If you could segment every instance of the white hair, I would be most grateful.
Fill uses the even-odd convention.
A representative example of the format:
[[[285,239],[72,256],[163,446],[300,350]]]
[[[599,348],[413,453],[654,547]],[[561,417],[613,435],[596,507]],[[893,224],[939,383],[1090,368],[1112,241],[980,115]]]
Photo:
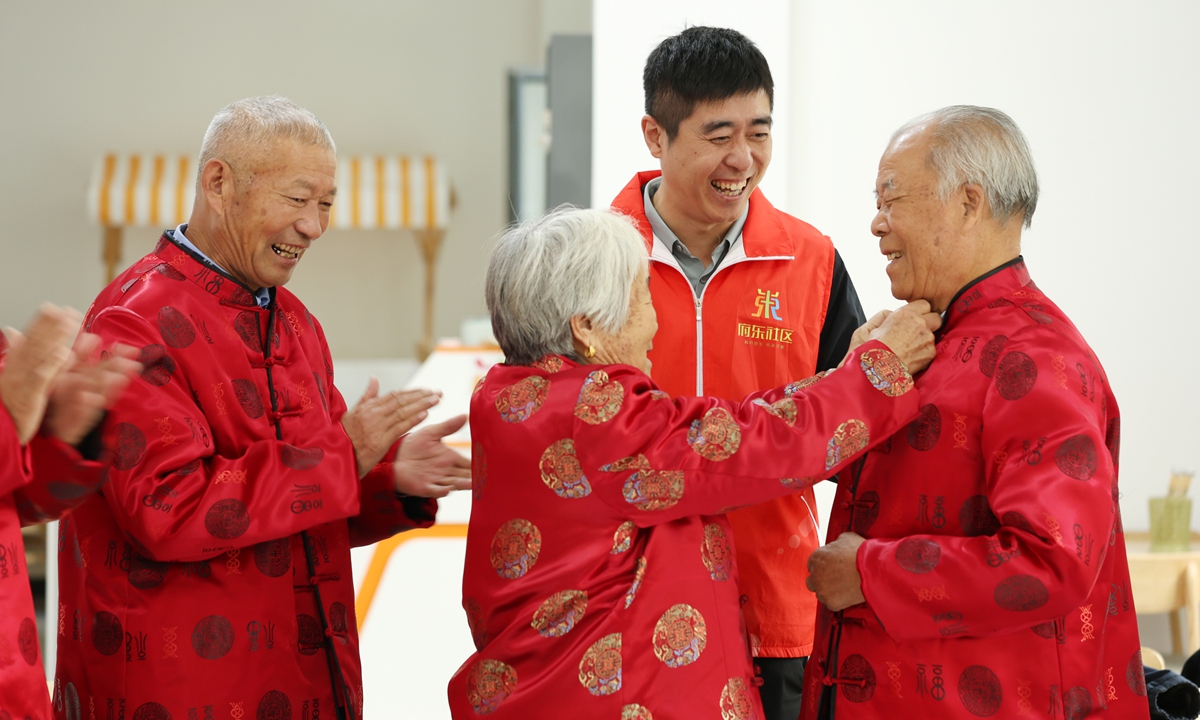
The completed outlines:
[[[509,364],[527,365],[552,352],[577,360],[570,321],[575,316],[586,316],[602,331],[615,334],[628,320],[632,284],[648,264],[646,244],[630,218],[614,212],[561,206],[541,218],[511,227],[496,243],[487,270],[485,294],[495,336]]]
[[[925,127],[931,128],[929,153],[926,161],[939,178],[938,194],[945,203],[952,193],[966,184],[978,184],[983,188],[994,218],[1002,225],[1014,216],[1021,216],[1024,227],[1029,228],[1037,204],[1039,190],[1036,172],[1027,140],[1015,122],[1004,112],[991,108],[957,104],[912,119],[892,135],[892,144],[901,136]]]
[[[230,104],[216,114],[205,133],[199,157],[197,184],[207,163],[214,159],[226,160],[239,174],[249,169],[237,166],[269,150],[276,140],[285,139],[325,148],[336,155],[336,147],[328,130],[313,113],[280,96],[262,96],[243,99]]]

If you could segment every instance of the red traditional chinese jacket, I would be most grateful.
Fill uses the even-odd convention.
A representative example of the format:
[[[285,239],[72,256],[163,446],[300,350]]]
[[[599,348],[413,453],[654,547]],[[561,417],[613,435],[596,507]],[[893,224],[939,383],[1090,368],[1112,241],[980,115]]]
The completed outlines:
[[[580,366],[553,355],[531,367],[497,366],[487,373],[471,402],[474,494],[464,571],[464,607],[478,651],[457,672],[448,686],[451,709],[457,719],[487,714],[497,718],[720,718],[738,720],[763,717],[740,615],[731,529],[723,513],[732,506],[758,502],[807,487],[915,417],[918,400],[903,364],[879,342],[870,342],[846,366],[819,382],[812,378],[735,403],[714,398],[668,397],[644,374],[627,366]]]
[[[110,415],[112,459],[109,483],[62,524],[60,551],[60,606],[53,621],[60,640],[53,704],[58,718],[127,717],[143,720],[240,717],[331,719],[348,707],[347,717],[361,717],[361,679],[349,549],[433,521],[436,501],[400,500],[393,489],[391,463],[397,447],[360,482],[353,447],[339,420],[347,407],[334,386],[330,356],[321,327],[290,292],[276,287],[269,308],[259,308],[248,289],[163,237],[157,248],[106,287],[87,314],[86,327],[106,340],[143,348],[138,359],[146,368]]]
[[[774,208],[758,188],[752,194],[740,244],[728,253],[699,298],[662,243],[655,242],[644,209],[643,186],[662,173],[655,171],[636,174],[613,202],[613,208],[636,219],[651,255],[650,288],[660,325],[651,355],[653,380],[671,395],[707,395],[734,401],[817,372],[817,362],[835,274],[835,251],[831,240],[812,226]],[[817,602],[805,585],[807,557],[819,546],[818,529],[814,526],[816,503],[812,488],[805,489],[730,514],[729,520],[736,537],[743,607],[754,657],[805,657],[811,652]]]
[[[51,714],[44,667],[40,651],[21,527],[59,517],[81,502],[104,481],[104,465],[84,459],[76,449],[44,434],[39,434],[22,448],[10,415],[0,405],[0,718],[28,718],[46,720]],[[5,349],[4,337],[0,334],[0,353]],[[4,357],[0,354],[0,373]]]
[[[867,538],[856,557],[866,603],[835,614],[821,607],[815,648],[806,673],[803,718],[814,718],[822,702],[835,718],[973,717],[1146,718],[1148,707],[1118,499],[1119,412],[1102,367],[1071,321],[1032,282],[1020,257],[969,285],[952,301],[940,334],[937,358],[917,380],[923,403],[920,418],[841,473],[828,539],[850,530]]]

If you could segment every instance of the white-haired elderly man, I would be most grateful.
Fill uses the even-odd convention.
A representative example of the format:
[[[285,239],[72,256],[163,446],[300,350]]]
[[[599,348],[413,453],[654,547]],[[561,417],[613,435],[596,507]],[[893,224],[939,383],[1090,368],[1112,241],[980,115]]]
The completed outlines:
[[[1007,114],[988,108],[956,105],[916,118],[896,132],[880,162],[876,187],[878,212],[873,222],[895,298],[927,300],[944,317],[935,360],[916,381],[923,403],[920,418],[840,475],[827,544],[811,558],[809,584],[823,605],[805,691],[804,718],[996,717],[1147,718],[1148,706],[1118,502],[1119,413],[1102,367],[1074,325],[1031,280],[1020,253],[1021,227],[1028,227],[1039,197],[1036,174],[1025,137]]]
[[[438,399],[428,391],[379,395],[376,381],[350,410],[334,386],[330,353],[321,327],[297,298],[283,288],[304,253],[325,231],[335,190],[335,148],[327,129],[311,114],[283,98],[263,97],[236,102],[217,113],[203,140],[194,209],[188,223],[164,234],[157,247],[102,291],[84,321],[92,333],[139,348],[144,372],[111,414],[113,459],[108,484],[62,524],[55,712],[61,718],[132,716],[138,720],[256,716],[260,718],[360,718],[363,711],[349,548],[433,522],[437,497],[469,485],[469,464],[440,441],[463,424],[463,416],[400,439]]]

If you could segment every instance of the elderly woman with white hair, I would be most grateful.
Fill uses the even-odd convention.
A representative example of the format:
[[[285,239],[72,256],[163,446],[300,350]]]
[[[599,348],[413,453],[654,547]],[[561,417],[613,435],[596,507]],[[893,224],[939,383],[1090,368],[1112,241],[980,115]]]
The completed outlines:
[[[934,354],[930,327],[938,323],[923,304],[906,307],[861,329],[859,341],[840,369],[734,403],[708,397],[668,397],[650,381],[648,354],[657,326],[648,286],[647,257],[642,239],[628,219],[606,211],[565,209],[512,229],[500,239],[489,264],[486,292],[493,328],[507,359],[480,381],[471,404],[474,492],[464,576],[464,608],[478,650],[451,679],[449,697],[454,717],[583,718],[762,717],[741,620],[731,533],[722,512],[799,490],[835,472],[916,417],[920,403],[910,374],[926,366]]]

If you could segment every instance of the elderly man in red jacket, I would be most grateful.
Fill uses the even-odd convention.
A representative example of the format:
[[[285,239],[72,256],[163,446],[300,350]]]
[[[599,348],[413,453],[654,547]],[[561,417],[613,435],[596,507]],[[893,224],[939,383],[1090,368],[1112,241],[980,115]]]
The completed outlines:
[[[612,206],[638,220],[651,258],[651,292],[660,323],[651,356],[654,382],[673,395],[707,395],[733,401],[835,367],[845,355],[852,334],[865,320],[852,282],[830,239],[808,224],[773,207],[757,187],[771,161],[773,81],[766,59],[751,41],[734,30],[695,26],[665,40],[650,54],[644,70],[645,114],[641,125],[649,152],[661,161],[661,172],[639,172],[614,201]],[[799,712],[804,663],[812,647],[817,602],[805,586],[805,562],[819,543],[813,491],[806,490],[727,514],[734,533],[742,606],[768,720],[795,720]]]
[[[48,720],[51,716],[20,527],[56,518],[80,503],[104,481],[103,451],[97,430],[106,406],[120,395],[137,369],[131,347],[111,347],[103,358],[98,356],[99,338],[86,334],[76,340],[73,354],[68,344],[80,325],[78,313],[44,304],[23,333],[12,332],[12,347],[4,335],[0,335],[0,564],[0,718],[26,718]]]
[[[1008,115],[994,109],[957,105],[917,118],[896,132],[880,162],[876,187],[878,212],[873,223],[896,299],[925,299],[944,316],[935,362],[915,380],[924,404],[919,419],[840,474],[827,545],[811,555],[809,584],[823,605],[805,687],[804,718],[996,717],[1147,718],[1148,706],[1118,501],[1119,410],[1102,366],[1071,321],[1033,282],[1020,253],[1021,231],[1029,225],[1039,197],[1037,179],[1026,139]]]
[[[321,326],[285,285],[304,253],[325,231],[335,191],[335,147],[325,127],[310,113],[281,98],[265,97],[235,102],[215,116],[201,148],[196,200],[189,223],[165,233],[156,248],[103,289],[84,321],[93,333],[140,348],[141,378],[111,413],[111,481],[64,523],[58,612],[59,654],[54,706],[58,717],[128,716],[138,719],[241,717],[361,718],[361,679],[349,548],[433,523],[437,497],[469,485],[469,464],[440,441],[462,425],[465,416],[397,439],[425,415],[437,396],[424,392],[378,395],[374,381],[358,405],[349,410],[334,385],[331,358]]]

